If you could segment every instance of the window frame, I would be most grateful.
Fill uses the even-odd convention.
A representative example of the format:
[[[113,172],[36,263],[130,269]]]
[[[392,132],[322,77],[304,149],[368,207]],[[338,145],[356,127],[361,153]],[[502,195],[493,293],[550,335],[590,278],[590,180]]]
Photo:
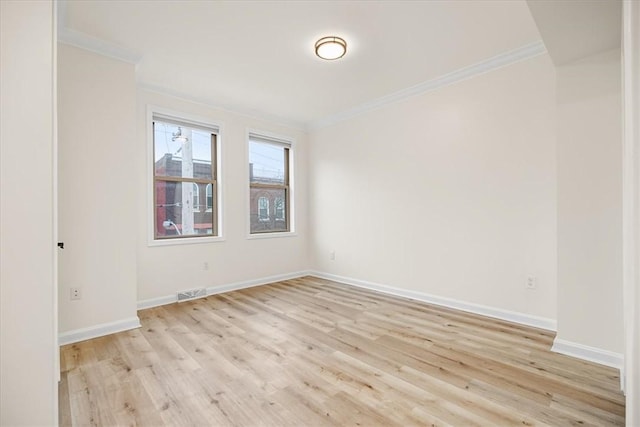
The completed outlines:
[[[296,142],[294,138],[277,134],[267,131],[251,129],[247,129],[246,138],[246,153],[247,199],[246,219],[247,239],[256,239],[286,237],[290,237],[297,236],[295,225],[295,176],[294,172],[295,164],[295,148]],[[251,188],[278,189],[283,189],[285,192],[284,222],[286,220],[287,230],[272,230],[253,232],[251,230]],[[251,140],[267,143],[275,145],[284,146],[286,155],[285,166],[285,181],[284,185],[274,184],[251,184],[250,157],[250,144]],[[271,210],[272,204],[275,209],[275,204],[269,203]],[[271,221],[271,212],[269,212]]]
[[[147,210],[148,220],[148,246],[158,246],[202,243],[224,241],[222,215],[223,211],[222,202],[223,189],[221,180],[222,168],[221,160],[222,156],[222,146],[221,142],[222,126],[209,118],[200,117],[155,106],[147,105],[146,123],[147,127],[147,154],[148,206]],[[156,190],[155,186],[158,178],[155,174],[155,162],[154,121],[164,121],[204,130],[214,135],[212,139],[212,180],[196,178],[168,177],[160,177],[160,181],[179,182],[191,182],[197,184],[212,184],[213,197],[212,222],[213,235],[182,235],[162,237],[158,238],[156,234]]]

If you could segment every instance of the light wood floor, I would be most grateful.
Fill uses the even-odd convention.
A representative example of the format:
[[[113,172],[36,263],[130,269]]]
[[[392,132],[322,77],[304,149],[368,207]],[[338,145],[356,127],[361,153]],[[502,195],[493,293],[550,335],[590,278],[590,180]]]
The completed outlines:
[[[177,426],[216,425],[259,426],[361,425],[365,426],[410,425],[496,426],[511,425],[624,425],[624,399],[619,390],[619,377],[615,370],[549,352],[554,334],[544,331],[355,288],[325,280],[308,277],[140,311],[142,328],[63,347],[61,351],[60,425],[170,425]]]

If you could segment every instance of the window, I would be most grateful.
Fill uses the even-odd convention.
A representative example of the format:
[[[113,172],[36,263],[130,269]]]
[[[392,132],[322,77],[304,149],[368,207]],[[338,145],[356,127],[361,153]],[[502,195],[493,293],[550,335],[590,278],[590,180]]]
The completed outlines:
[[[200,211],[200,205],[199,188],[197,183],[193,183],[193,190],[192,188],[193,194],[193,204],[195,212]]]
[[[216,199],[217,189],[217,128],[159,115],[153,114],[153,156],[154,168],[153,179],[154,199],[153,226],[154,230],[153,237],[155,241],[195,237],[218,236],[218,221],[219,207]],[[200,200],[200,189],[205,185],[206,209],[201,209]]]
[[[291,231],[290,217],[291,201],[290,175],[291,165],[291,143],[254,134],[249,134],[250,218],[250,234],[258,234]]]
[[[206,212],[211,212],[213,207],[213,188],[212,184],[207,184],[205,191],[206,201]]]
[[[285,212],[284,205],[285,207],[284,201],[281,197],[277,197],[274,202],[275,218],[276,221],[284,221],[285,219]]]
[[[258,220],[261,221],[269,221],[269,199],[266,197],[259,197],[258,200]]]

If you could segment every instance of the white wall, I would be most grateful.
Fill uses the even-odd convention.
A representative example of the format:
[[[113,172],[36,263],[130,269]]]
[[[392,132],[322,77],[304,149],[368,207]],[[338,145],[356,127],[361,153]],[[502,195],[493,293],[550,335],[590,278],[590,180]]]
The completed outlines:
[[[86,337],[85,328],[94,329],[89,335],[108,332],[99,328],[131,327],[130,319],[136,317],[136,301],[164,302],[181,290],[199,287],[213,288],[302,271],[309,269],[307,229],[306,135],[302,131],[247,117],[150,91],[136,89],[135,65],[66,45],[59,45],[60,239],[66,243],[60,261],[60,330],[64,342]],[[205,118],[221,125],[222,165],[220,176],[223,194],[223,241],[158,247],[148,245],[149,221],[153,220],[148,205],[147,108],[148,104],[176,112]],[[247,129],[269,132],[294,139],[295,236],[247,239],[248,191]],[[82,288],[82,300],[70,301],[70,287]]]
[[[623,6],[624,24],[623,36],[624,118],[624,156],[623,205],[624,209],[623,226],[624,252],[623,256],[625,321],[625,377],[626,407],[626,423],[630,426],[640,425],[640,245],[640,82],[638,78],[640,74],[640,3],[632,1],[625,1]]]
[[[61,333],[113,322],[119,322],[136,317],[136,244],[138,224],[136,214],[138,163],[135,158],[137,142],[135,123],[136,104],[135,93],[135,65],[108,58],[82,49],[60,44],[58,54],[59,130],[59,235],[66,248],[60,252],[59,312]],[[70,300],[70,287],[81,287],[82,300]]]
[[[0,190],[0,265],[0,425],[53,425],[57,423],[57,387],[55,325],[55,291],[54,270],[55,248],[53,200],[53,170],[54,150],[53,127],[53,74],[54,68],[53,45],[53,9],[51,1],[0,1]]]
[[[314,269],[329,273],[550,319],[556,318],[556,194],[555,133],[555,70],[548,56],[543,55],[394,104],[318,131],[313,134],[310,146],[310,183]],[[524,289],[528,274],[538,277],[537,290]],[[329,251],[336,251],[336,261],[329,261]]]
[[[623,353],[622,281],[622,175],[620,49],[594,55],[557,68],[558,126],[557,156],[558,162],[558,332],[557,339],[589,346],[617,353]]]
[[[306,134],[302,131],[259,120],[147,90],[138,90],[136,161],[137,222],[138,300],[144,301],[173,296],[179,291],[198,287],[213,288],[306,270],[309,269],[307,221],[308,214],[307,167],[307,153]],[[222,170],[220,176],[223,195],[223,233],[225,240],[217,242],[167,246],[148,246],[149,222],[153,220],[147,197],[149,186],[147,147],[148,143],[147,108],[149,104],[176,112],[204,118],[221,125]],[[294,152],[295,220],[296,236],[260,239],[247,239],[248,203],[248,177],[247,132],[248,128],[278,134],[295,140]],[[206,261],[209,266],[208,270],[203,269]]]

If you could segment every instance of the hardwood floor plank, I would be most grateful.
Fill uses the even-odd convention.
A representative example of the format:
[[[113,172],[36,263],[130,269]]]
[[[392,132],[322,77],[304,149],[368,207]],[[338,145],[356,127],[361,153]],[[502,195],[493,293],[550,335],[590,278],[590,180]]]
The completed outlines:
[[[195,425],[238,426],[421,426],[624,425],[624,398],[619,390],[619,373],[612,369],[550,352],[554,334],[546,331],[316,278],[305,277],[140,311],[141,328],[61,347],[60,425],[190,426]]]
[[[58,415],[58,420],[59,426],[63,427],[72,426],[71,412],[70,401],[70,396],[68,387],[67,372],[63,371],[61,374],[61,379],[59,385],[59,397],[58,404],[59,408]]]

